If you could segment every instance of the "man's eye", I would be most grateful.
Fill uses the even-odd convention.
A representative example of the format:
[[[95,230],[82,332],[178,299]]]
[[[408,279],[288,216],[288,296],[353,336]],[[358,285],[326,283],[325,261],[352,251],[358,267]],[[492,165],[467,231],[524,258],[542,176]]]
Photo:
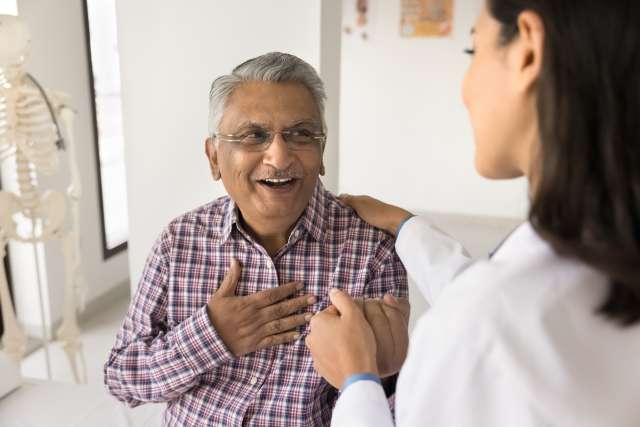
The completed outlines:
[[[267,133],[263,131],[254,131],[246,133],[242,137],[242,139],[243,143],[250,144],[260,144],[265,142],[267,138]]]
[[[309,130],[305,129],[294,129],[290,131],[291,135],[295,137],[310,137],[314,134]]]

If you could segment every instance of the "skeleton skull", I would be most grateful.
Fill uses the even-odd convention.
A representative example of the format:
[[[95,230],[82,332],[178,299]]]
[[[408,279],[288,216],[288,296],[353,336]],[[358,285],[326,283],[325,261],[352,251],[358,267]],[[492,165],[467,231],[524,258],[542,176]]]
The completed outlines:
[[[10,15],[0,15],[0,67],[6,70],[22,64],[29,52],[31,39],[28,28],[20,18]]]

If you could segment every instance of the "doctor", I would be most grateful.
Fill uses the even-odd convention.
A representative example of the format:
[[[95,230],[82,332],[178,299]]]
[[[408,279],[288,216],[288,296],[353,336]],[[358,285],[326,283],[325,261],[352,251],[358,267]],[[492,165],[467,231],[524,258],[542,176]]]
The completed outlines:
[[[396,249],[410,276],[414,278],[433,307],[417,324],[411,338],[408,355],[397,382],[395,423],[399,426],[519,426],[640,426],[640,24],[640,3],[636,0],[487,0],[473,33],[472,61],[463,84],[463,96],[473,125],[476,143],[476,168],[481,175],[499,180],[527,176],[530,195],[529,221],[517,229],[491,258],[470,265],[460,246],[430,226],[428,220],[367,197],[344,198],[366,221],[397,235]],[[394,424],[376,370],[376,341],[358,306],[342,291],[331,291],[333,305],[313,318],[307,340],[317,371],[342,391],[331,420],[334,426],[390,426]],[[390,331],[397,331],[398,318],[389,317]],[[449,276],[453,281],[443,287],[439,284]],[[394,306],[393,298],[387,297],[384,303]]]

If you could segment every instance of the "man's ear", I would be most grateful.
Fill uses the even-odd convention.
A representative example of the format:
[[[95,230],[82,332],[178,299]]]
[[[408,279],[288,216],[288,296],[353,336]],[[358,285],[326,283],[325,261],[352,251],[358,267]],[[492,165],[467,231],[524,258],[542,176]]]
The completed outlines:
[[[516,74],[516,84],[519,91],[527,92],[534,88],[539,78],[542,68],[544,52],[545,34],[544,24],[540,16],[536,13],[532,11],[525,11],[520,14],[518,18],[518,25],[519,33],[517,38],[514,42],[510,54],[510,61]]]
[[[217,147],[213,138],[209,137],[205,140],[205,152],[208,159],[213,179],[216,181],[220,180],[221,176],[220,169],[218,161],[218,151]]]
[[[321,165],[319,174],[322,176],[326,175],[325,174],[325,167],[323,162]]]

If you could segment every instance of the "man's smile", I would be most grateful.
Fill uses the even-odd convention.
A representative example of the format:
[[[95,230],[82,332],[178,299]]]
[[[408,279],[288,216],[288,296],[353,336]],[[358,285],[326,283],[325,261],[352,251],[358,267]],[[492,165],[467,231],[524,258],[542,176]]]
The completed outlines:
[[[290,177],[288,178],[269,178],[256,181],[263,188],[268,190],[271,192],[285,193],[291,191],[301,179],[295,178]]]

